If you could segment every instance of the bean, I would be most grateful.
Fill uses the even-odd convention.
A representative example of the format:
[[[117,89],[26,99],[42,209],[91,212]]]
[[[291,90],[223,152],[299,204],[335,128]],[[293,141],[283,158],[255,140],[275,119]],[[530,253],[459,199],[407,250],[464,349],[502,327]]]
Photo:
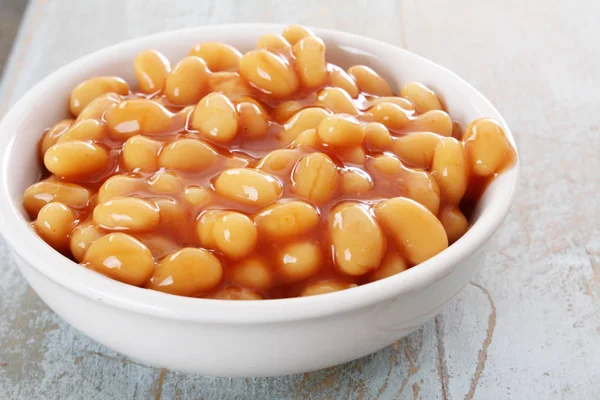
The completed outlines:
[[[69,101],[70,111],[76,117],[93,99],[110,92],[122,95],[127,95],[129,92],[129,86],[123,79],[113,76],[102,76],[89,79],[76,86],[71,93]]]
[[[234,139],[238,131],[238,122],[239,116],[235,107],[227,97],[220,93],[211,93],[202,99],[198,104],[192,116],[191,123],[192,128],[198,130],[201,134],[210,139],[220,143],[226,143]]]
[[[455,205],[459,203],[463,196],[466,190],[468,182],[468,168],[466,156],[464,149],[461,143],[452,137],[447,137],[440,141],[435,150],[432,167],[432,172],[440,187],[442,195],[447,202]]]
[[[328,227],[331,237],[331,241],[334,253],[334,260],[338,268],[344,273],[355,276],[362,275],[378,267],[386,249],[386,239],[379,225],[364,207],[358,203],[347,202],[336,206],[332,210],[328,222]]]
[[[138,81],[138,90],[144,93],[150,94],[160,92],[164,89],[167,79],[167,77],[171,71],[171,67],[168,59],[162,54],[155,50],[144,50],[137,55],[134,60],[134,71]]]
[[[404,271],[408,268],[406,262],[401,255],[394,253],[388,253],[383,260],[378,268],[372,271],[368,275],[368,280],[372,282],[386,278],[397,274]]]
[[[336,195],[338,186],[338,172],[336,166],[329,157],[322,153],[312,153],[302,158],[299,162],[294,170],[292,178],[292,192],[309,200],[319,203],[323,203],[328,201]]]
[[[138,170],[143,171],[155,171],[159,168],[158,163],[158,154],[162,147],[162,143],[151,139],[142,135],[136,135],[131,137],[124,143],[122,155],[125,167],[130,171]]]
[[[490,176],[500,171],[505,164],[512,158],[513,151],[502,127],[496,122],[490,119],[485,118],[481,118],[474,121],[467,127],[463,140],[464,145],[474,174],[480,176]]]
[[[247,53],[241,58],[239,70],[242,77],[248,81],[255,87],[267,93],[276,98],[281,98],[289,96],[297,90],[299,86],[299,81],[296,74],[287,61],[276,55],[265,50],[255,50]]]
[[[81,178],[98,173],[107,168],[109,164],[109,154],[104,148],[92,143],[81,141],[70,141],[68,142],[58,143],[49,148],[44,157],[44,164],[49,171],[60,177],[73,179],[77,178]]]
[[[328,145],[337,147],[354,146],[361,145],[364,139],[365,134],[364,129],[357,119],[349,115],[336,114],[322,120],[317,127],[317,132],[321,140]]]
[[[413,82],[405,85],[401,91],[401,96],[407,99],[414,104],[417,110],[421,113],[433,110],[444,110],[441,102],[437,95],[429,88],[419,83]]]
[[[225,71],[237,69],[242,56],[240,52],[231,46],[224,43],[214,42],[206,42],[195,45],[188,54],[188,56],[194,56],[202,58],[206,63],[208,67],[211,71]]]
[[[397,156],[405,162],[419,168],[429,169],[433,163],[434,153],[436,148],[443,138],[436,134],[428,132],[418,132],[394,139],[392,149]]]
[[[315,88],[324,85],[328,77],[327,68],[327,64],[325,58],[325,45],[321,39],[313,36],[306,36],[296,43],[293,47],[293,53],[296,58],[295,68],[298,75],[303,86],[310,88]]]
[[[309,278],[317,273],[321,266],[322,260],[322,255],[320,247],[314,243],[306,241],[301,241],[285,245],[279,252],[277,258],[277,270],[280,276],[287,282],[299,282]]]
[[[392,96],[393,94],[391,89],[385,80],[370,68],[363,65],[357,65],[348,69],[348,74],[354,78],[360,90],[366,93],[377,96]]]
[[[259,207],[264,206],[278,199],[282,193],[282,186],[280,182],[272,176],[258,170],[245,168],[235,168],[227,170],[220,174],[214,183],[215,191],[219,194],[225,197],[243,204],[253,205]]]
[[[172,114],[165,108],[156,102],[148,99],[129,99],[111,107],[106,111],[105,118],[111,133],[115,138],[124,140],[134,135],[143,134],[154,135],[167,133],[172,121]]]
[[[189,105],[198,103],[206,93],[208,88],[207,76],[208,74],[207,65],[203,59],[195,56],[190,56],[181,60],[174,69],[167,77],[164,91],[170,102],[177,105]]]
[[[97,239],[91,244],[86,252],[82,263],[91,269],[101,273],[112,279],[135,286],[142,286],[151,278],[154,268],[154,260],[150,251],[143,243],[131,236],[124,233],[111,233]]]
[[[31,218],[36,218],[40,210],[46,205],[53,202],[60,202],[72,208],[79,209],[85,208],[89,203],[91,194],[89,190],[81,186],[74,184],[61,182],[47,181],[42,181],[28,187],[24,193],[23,200],[23,206]]]
[[[257,257],[251,257],[245,259],[234,266],[230,272],[230,278],[233,283],[242,287],[261,290],[267,289],[273,285],[274,281],[273,271],[269,265],[264,259]]]
[[[299,201],[284,202],[276,203],[259,212],[254,219],[259,235],[263,236],[273,241],[283,241],[303,235],[314,229],[317,225],[319,221],[319,213],[317,209],[308,203]]]
[[[449,206],[442,209],[439,216],[440,221],[444,227],[450,243],[453,243],[465,234],[469,227],[469,222],[460,210],[457,207]]]
[[[414,265],[426,261],[448,247],[448,239],[441,223],[427,208],[410,199],[397,197],[381,202],[375,206],[375,215],[386,230],[390,232],[397,245],[402,249],[408,262]]]
[[[218,155],[209,145],[197,139],[183,138],[174,141],[164,146],[159,156],[159,166],[169,169],[192,172],[204,170],[212,165],[217,161]]]
[[[187,247],[168,255],[159,262],[153,274],[148,286],[151,289],[167,293],[183,296],[197,296],[217,287],[222,280],[223,274],[223,269],[219,260],[211,253],[204,249],[194,248]]]
[[[152,230],[156,228],[160,221],[160,216],[158,207],[154,204],[141,198],[129,197],[117,197],[96,206],[93,212],[93,219],[95,224],[102,228],[112,230],[125,230],[135,232],[143,232]]]
[[[301,293],[301,296],[304,297],[324,294],[331,293],[352,288],[357,286],[356,284],[334,280],[328,280],[311,284],[305,287]]]
[[[74,226],[75,220],[75,216],[70,208],[65,204],[58,202],[53,202],[45,205],[39,212],[35,224],[36,230],[47,243],[58,251],[65,251],[69,246],[69,236]]]

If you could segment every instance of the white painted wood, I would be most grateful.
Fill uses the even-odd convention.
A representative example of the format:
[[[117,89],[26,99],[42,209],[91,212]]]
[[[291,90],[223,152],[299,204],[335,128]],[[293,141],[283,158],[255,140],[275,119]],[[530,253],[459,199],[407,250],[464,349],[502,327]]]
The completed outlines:
[[[88,399],[161,398],[314,399],[337,398],[368,399],[589,399],[600,398],[600,279],[600,135],[600,55],[598,19],[600,3],[592,1],[569,2],[553,0],[491,2],[478,0],[448,2],[431,0],[329,1],[280,1],[270,4],[238,0],[180,1],[107,0],[97,1],[61,0],[34,0],[30,5],[0,87],[0,116],[32,85],[58,67],[89,52],[124,39],[168,29],[229,22],[295,22],[350,31],[406,47],[452,69],[485,93],[504,115],[519,143],[523,169],[517,200],[505,225],[493,240],[489,256],[474,281],[437,317],[411,336],[378,353],[351,363],[310,374],[266,379],[231,379],[190,376],[137,364],[85,338],[56,317],[26,285],[0,242],[0,398]]]

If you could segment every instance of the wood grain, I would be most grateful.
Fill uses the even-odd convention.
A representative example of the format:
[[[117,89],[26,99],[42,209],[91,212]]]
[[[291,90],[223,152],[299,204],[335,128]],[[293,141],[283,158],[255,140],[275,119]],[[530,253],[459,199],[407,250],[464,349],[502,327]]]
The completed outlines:
[[[0,87],[0,116],[39,79],[75,58],[121,40],[168,29],[229,22],[293,22],[354,32],[408,48],[452,69],[483,92],[496,105],[514,131],[520,150],[523,170],[516,201],[505,224],[492,241],[488,257],[476,277],[439,316],[408,337],[375,354],[347,364],[308,374],[274,378],[238,379],[192,376],[140,365],[96,343],[66,325],[39,300],[15,268],[2,241],[0,247],[0,398],[41,399],[338,399],[600,399],[600,382],[597,375],[600,356],[600,149],[600,56],[598,19],[600,3],[591,1],[569,2],[554,0],[488,2],[477,0],[446,2],[432,0],[328,1],[280,1],[267,4],[237,0],[183,1],[104,0],[99,2],[33,0],[30,5]]]

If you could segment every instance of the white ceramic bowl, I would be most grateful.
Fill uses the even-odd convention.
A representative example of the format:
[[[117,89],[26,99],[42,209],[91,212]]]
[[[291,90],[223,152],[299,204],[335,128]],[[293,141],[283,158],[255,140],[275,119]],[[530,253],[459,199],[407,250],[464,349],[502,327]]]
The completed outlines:
[[[208,375],[233,376],[264,376],[296,373],[319,369],[359,358],[387,346],[416,329],[432,317],[467,284],[482,261],[485,245],[507,215],[514,196],[519,166],[515,166],[495,180],[481,200],[471,228],[460,240],[435,257],[403,273],[377,282],[336,293],[312,297],[262,301],[227,301],[179,297],[122,284],[82,267],[59,254],[41,240],[30,227],[21,203],[23,191],[38,179],[37,142],[44,129],[67,115],[67,99],[72,88],[85,79],[99,75],[118,75],[134,83],[132,62],[137,52],[149,48],[159,49],[173,62],[182,58],[193,45],[202,41],[223,41],[243,51],[253,48],[260,34],[281,31],[282,25],[221,25],[162,33],[127,41],[89,55],[56,71],[33,88],[17,103],[0,124],[1,173],[0,180],[0,231],[8,243],[16,263],[29,283],[47,305],[71,325],[95,340],[136,360],[170,369]],[[409,80],[427,84],[443,96],[452,116],[464,124],[482,115],[501,122],[513,146],[514,140],[502,117],[486,98],[455,74],[423,58],[394,46],[359,36],[330,30],[314,29],[326,42],[328,60],[344,67],[363,63],[379,71],[396,89]]]

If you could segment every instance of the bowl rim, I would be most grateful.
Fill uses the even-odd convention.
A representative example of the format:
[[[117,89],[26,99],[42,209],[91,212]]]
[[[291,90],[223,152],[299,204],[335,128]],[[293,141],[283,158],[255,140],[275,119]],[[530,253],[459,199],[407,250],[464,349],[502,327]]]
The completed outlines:
[[[504,221],[514,200],[520,167],[517,148],[510,130],[500,114],[485,96],[453,72],[442,66],[412,52],[388,43],[355,34],[322,28],[309,28],[316,33],[331,38],[343,38],[352,42],[353,46],[363,49],[378,47],[391,52],[399,52],[431,65],[443,75],[452,79],[496,114],[494,118],[504,127],[507,136],[517,153],[516,164],[501,175],[509,189],[503,192],[496,208],[484,210],[480,218],[462,238],[437,255],[413,268],[391,277],[347,290],[317,296],[255,301],[236,301],[182,297],[136,287],[119,282],[87,269],[61,255],[45,243],[19,214],[8,188],[9,175],[8,164],[17,131],[9,128],[19,117],[19,111],[32,102],[54,81],[66,79],[72,71],[76,71],[96,60],[114,56],[120,52],[160,38],[174,40],[181,35],[195,33],[201,38],[206,31],[237,32],[237,35],[281,31],[285,24],[222,24],[166,31],[124,41],[98,50],[69,63],[48,75],[27,92],[0,121],[0,147],[2,152],[0,178],[0,232],[10,246],[11,251],[38,272],[50,280],[93,301],[100,302],[135,313],[175,320],[236,324],[270,323],[323,317],[367,307],[377,303],[424,290],[427,286],[449,274],[462,261],[482,248]]]

